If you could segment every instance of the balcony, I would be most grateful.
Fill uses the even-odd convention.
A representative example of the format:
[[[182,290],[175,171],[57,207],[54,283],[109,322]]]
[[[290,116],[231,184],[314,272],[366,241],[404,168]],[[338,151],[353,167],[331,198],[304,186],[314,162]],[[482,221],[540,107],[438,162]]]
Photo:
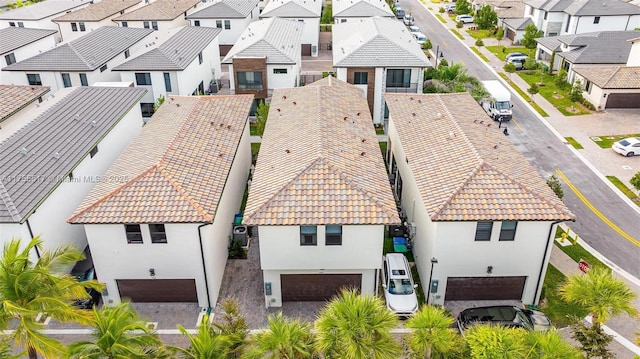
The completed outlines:
[[[388,93],[417,93],[418,91],[418,83],[401,83],[395,84],[391,83],[393,84],[387,84],[385,88],[385,92]]]

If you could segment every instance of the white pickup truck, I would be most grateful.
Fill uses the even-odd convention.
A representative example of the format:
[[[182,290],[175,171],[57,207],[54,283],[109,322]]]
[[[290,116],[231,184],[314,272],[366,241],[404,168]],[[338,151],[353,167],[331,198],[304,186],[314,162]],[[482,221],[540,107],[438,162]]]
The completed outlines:
[[[497,80],[480,81],[491,96],[480,100],[480,104],[490,117],[494,120],[502,119],[502,121],[509,121],[512,117],[512,109],[513,105],[510,104],[511,93]]]

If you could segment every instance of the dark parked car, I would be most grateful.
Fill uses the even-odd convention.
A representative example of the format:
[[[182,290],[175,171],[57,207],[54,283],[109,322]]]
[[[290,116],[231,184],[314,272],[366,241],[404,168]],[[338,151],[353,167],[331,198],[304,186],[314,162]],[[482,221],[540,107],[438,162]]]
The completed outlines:
[[[397,19],[403,19],[405,17],[406,13],[404,9],[397,8],[396,15]]]
[[[97,279],[90,252],[88,246],[84,250],[85,259],[76,263],[70,274],[76,278],[80,282]],[[92,309],[93,307],[98,305],[101,299],[101,293],[93,289],[88,288],[87,291],[90,297],[85,299],[79,299],[73,302],[73,305],[82,309]]]
[[[549,330],[552,326],[550,320],[545,314],[539,311],[519,308],[514,306],[491,306],[487,307],[477,307],[465,309],[458,315],[457,324],[461,332],[470,326],[477,323],[482,324],[495,324],[518,328],[522,328],[528,330],[533,330],[544,331]]]

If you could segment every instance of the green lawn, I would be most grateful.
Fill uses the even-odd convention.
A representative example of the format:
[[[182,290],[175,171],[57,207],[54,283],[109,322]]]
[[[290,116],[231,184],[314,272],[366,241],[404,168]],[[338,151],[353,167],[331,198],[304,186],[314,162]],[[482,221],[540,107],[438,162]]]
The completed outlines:
[[[540,106],[533,102],[532,101],[528,94],[526,93],[521,89],[514,83],[513,83],[505,73],[501,72],[497,73],[506,81],[510,84],[510,86],[518,92],[520,96],[528,102],[541,116],[545,117],[549,117],[549,116]]]
[[[255,136],[258,135],[257,127],[256,123],[250,123],[250,134],[251,136]]]
[[[630,137],[640,137],[640,133],[636,133],[634,134],[611,135],[595,136],[590,138],[596,143],[596,144],[602,148],[611,148],[612,144],[622,139]]]
[[[463,35],[458,32],[457,30],[453,29],[450,30],[459,38],[459,39],[464,40],[464,39]]]
[[[557,109],[566,116],[582,115],[592,113],[588,109],[581,104],[572,101],[569,97],[569,90],[563,90],[558,88],[555,84],[555,75],[552,76],[538,72],[522,71],[517,74],[530,85],[534,83],[538,84],[539,88],[539,94],[552,104]]]
[[[252,158],[255,160],[257,157],[260,147],[261,144],[259,143],[251,143],[251,148]]]
[[[383,157],[386,156],[387,148],[387,142],[379,142],[380,149],[382,153]]]
[[[483,61],[488,62],[489,62],[489,59],[484,55],[483,55],[477,47],[471,47],[471,50],[479,56]]]
[[[637,205],[640,206],[640,197],[639,197],[621,181],[621,180],[614,176],[606,176],[606,178],[610,181],[633,202]]]
[[[446,19],[445,19],[439,14],[434,15],[443,23],[447,23]]]
[[[578,142],[573,138],[571,137],[565,137],[565,138],[569,144],[570,144],[576,149],[583,149],[584,147]]]
[[[540,308],[550,319],[553,325],[557,328],[562,328],[568,326],[573,322],[571,318],[577,317],[581,318],[585,317],[588,313],[587,311],[576,307],[576,306],[565,301],[560,296],[558,290],[559,285],[563,283],[567,278],[556,268],[549,263],[542,289],[542,297],[546,303],[542,306]]]
[[[481,30],[477,29],[479,30],[468,30],[466,31],[472,38],[477,39],[481,39],[494,37],[496,36],[490,32],[493,30]]]
[[[561,250],[570,257],[577,263],[581,259],[585,260],[591,267],[598,266],[609,269],[610,271],[610,268],[578,244],[563,246],[556,241],[553,243]],[[555,238],[560,238],[564,232],[558,225],[556,232]]]
[[[524,47],[508,47],[500,45],[496,45],[498,46],[486,46],[486,49],[493,53],[497,57],[502,61],[506,61],[506,57],[509,53],[516,52],[531,53],[531,50],[528,49]]]
[[[411,267],[412,277],[414,279],[414,283],[418,284],[419,285],[417,289],[416,290],[416,295],[418,302],[419,307],[420,307],[425,304],[426,304],[426,299],[424,294],[424,290],[429,290],[430,283],[424,284],[423,284],[420,278],[419,273],[416,266],[415,265]]]

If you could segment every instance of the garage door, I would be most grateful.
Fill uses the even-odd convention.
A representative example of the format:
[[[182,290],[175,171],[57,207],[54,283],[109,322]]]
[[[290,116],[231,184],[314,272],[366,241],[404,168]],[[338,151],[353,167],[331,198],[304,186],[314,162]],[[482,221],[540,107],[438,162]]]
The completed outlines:
[[[606,104],[606,108],[640,108],[640,93],[610,93],[607,100]]]
[[[310,275],[281,275],[282,301],[323,301],[329,299],[339,292],[342,287],[361,288],[361,274],[314,274]]]
[[[224,56],[227,55],[230,50],[233,46],[234,45],[219,45],[220,56]]]
[[[508,28],[507,31],[506,37],[514,42],[516,34],[514,30]]]
[[[310,44],[302,44],[301,47],[301,55],[304,56],[311,56],[312,54],[312,45]]]
[[[194,279],[156,279],[154,280],[116,280],[117,285],[122,299],[126,297],[135,302],[197,302],[197,295],[195,281]]]
[[[526,278],[525,276],[519,277],[448,277],[447,282],[445,300],[521,300]]]

